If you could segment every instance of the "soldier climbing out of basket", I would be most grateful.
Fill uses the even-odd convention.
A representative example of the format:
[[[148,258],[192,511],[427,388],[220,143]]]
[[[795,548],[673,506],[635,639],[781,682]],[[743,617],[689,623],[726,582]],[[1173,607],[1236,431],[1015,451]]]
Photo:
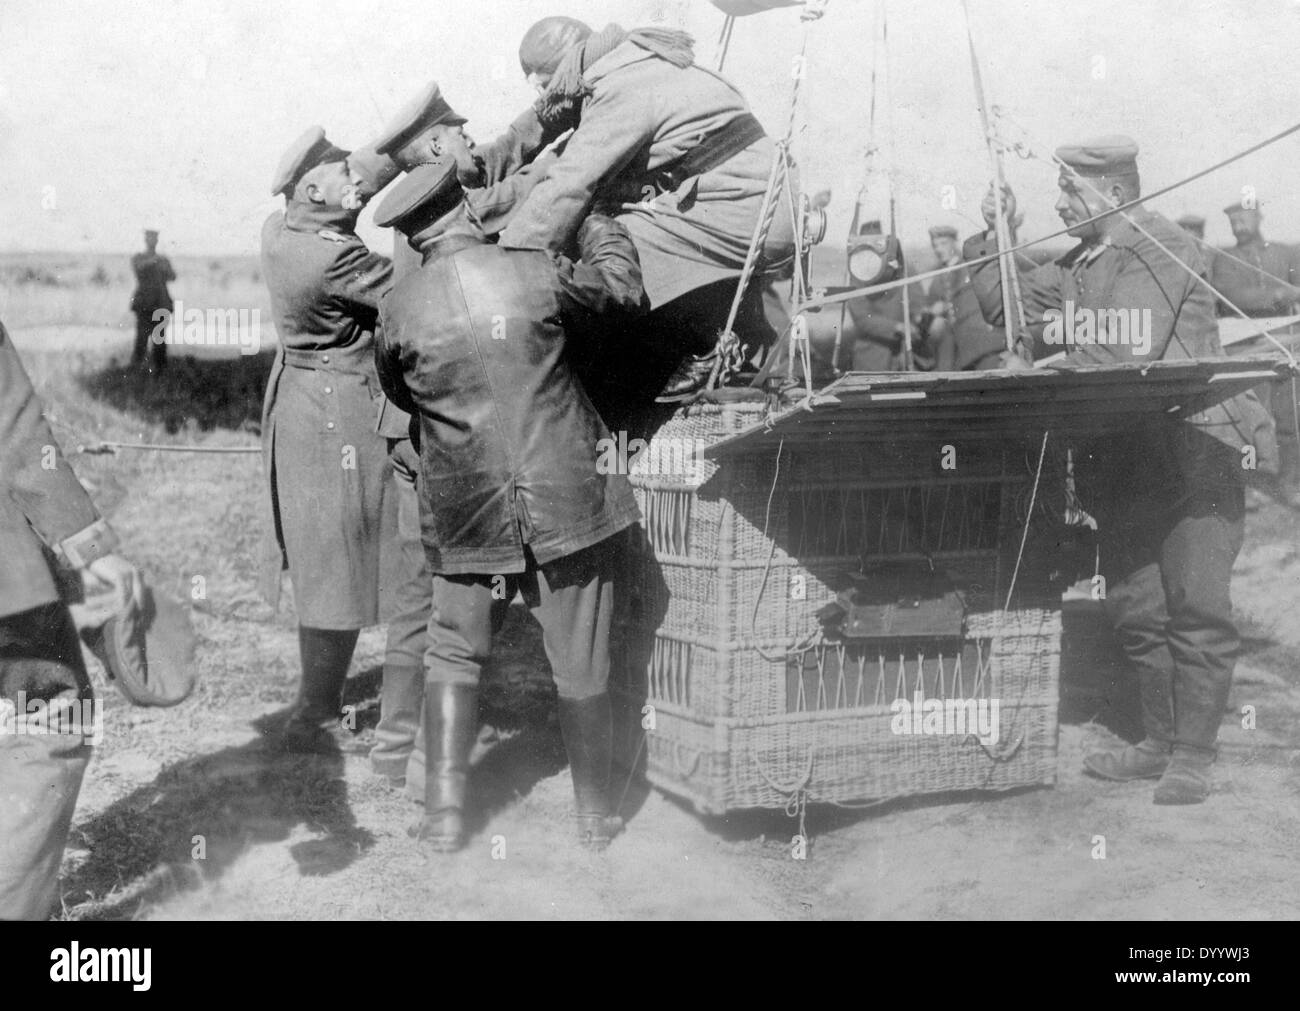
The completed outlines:
[[[1244,533],[1243,447],[1252,447],[1263,470],[1275,465],[1276,449],[1270,424],[1253,392],[1175,419],[1148,421],[1123,439],[1111,435],[1076,447],[1075,476],[1080,497],[1097,520],[1105,609],[1138,676],[1145,739],[1133,746],[1086,756],[1084,765],[1093,775],[1113,780],[1159,779],[1153,798],[1157,804],[1199,804],[1210,794],[1219,725],[1227,701],[1239,640],[1231,615],[1230,576]],[[1022,276],[1026,318],[1037,344],[1048,336],[1047,324],[1073,306],[1105,322],[1107,310],[1150,312],[1149,342],[1125,341],[1100,322],[1094,343],[1065,345],[1067,356],[1053,367],[1068,370],[1090,365],[1223,356],[1214,315],[1214,296],[1177,261],[1204,277],[1206,267],[1192,239],[1173,223],[1142,207],[1089,222],[1090,218],[1141,195],[1134,140],[1115,135],[1060,148],[1058,213],[1079,243],[1064,256]],[[1003,316],[997,259],[972,267],[972,277],[985,319],[998,325]],[[996,251],[992,192],[983,207],[991,231],[967,240],[963,257],[970,261]],[[1006,353],[1003,367],[1028,368],[1015,354]],[[1062,348],[1039,343],[1035,351],[1052,354]],[[1015,215],[1015,201],[1007,190],[1007,215]]]
[[[695,63],[691,37],[677,30],[652,28],[627,31],[613,24],[598,32],[572,18],[548,17],[529,28],[520,46],[521,69],[541,94],[536,110],[542,124],[578,125],[564,152],[534,188],[500,236],[503,248],[565,252],[590,210],[611,214],[627,228],[638,248],[651,312],[634,331],[609,335],[593,397],[601,411],[649,401],[657,394],[686,395],[702,386],[713,366],[712,350],[725,323],[759,217],[775,148],[733,84]],[[757,275],[746,292],[735,330],[758,360],[789,324],[785,306],[770,282],[792,270],[793,233],[788,214],[777,214],[761,250]]]
[[[493,638],[517,589],[541,624],[559,695],[560,724],[573,776],[579,842],[590,848],[603,849],[621,827],[609,797],[612,744],[608,643],[622,531],[640,518],[626,476],[599,473],[597,445],[609,434],[575,377],[565,355],[565,325],[589,313],[638,312],[643,297],[636,249],[624,227],[610,218],[591,215],[577,233],[583,262],[540,251],[510,250],[488,243],[467,207],[452,159],[443,159],[417,168],[398,184],[380,207],[375,220],[404,232],[423,255],[423,267],[399,283],[383,304],[377,367],[387,395],[417,419],[421,526],[434,591],[425,658],[424,724],[426,751],[424,817],[411,833],[441,851],[462,847],[470,752],[476,736],[478,681]]]

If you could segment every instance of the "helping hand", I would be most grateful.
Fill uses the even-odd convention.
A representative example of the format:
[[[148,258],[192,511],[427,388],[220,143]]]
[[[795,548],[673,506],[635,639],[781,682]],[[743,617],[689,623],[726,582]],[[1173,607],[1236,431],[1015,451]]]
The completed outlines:
[[[993,185],[990,186],[981,206],[982,215],[990,230],[995,228],[997,205]],[[1008,185],[1004,185],[1002,189],[1002,199],[1004,216],[1008,222],[1015,221],[1017,205],[1014,193]]]
[[[83,603],[70,605],[75,625],[80,629],[97,629],[113,617],[124,613],[132,607],[142,609],[144,598],[144,582],[137,568],[119,554],[109,554],[98,559],[81,571],[83,586]]]

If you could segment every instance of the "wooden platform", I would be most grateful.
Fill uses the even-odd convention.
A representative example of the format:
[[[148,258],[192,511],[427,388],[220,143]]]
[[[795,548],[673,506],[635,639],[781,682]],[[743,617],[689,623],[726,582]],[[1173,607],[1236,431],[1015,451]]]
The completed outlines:
[[[1066,370],[1046,369],[943,373],[848,373],[813,396],[809,402],[777,410],[765,420],[719,440],[705,451],[705,457],[720,457],[770,443],[871,442],[965,438],[1024,438],[1049,430],[1058,435],[1092,436],[1125,430],[1142,421],[1163,415],[1188,414],[1267,382],[1289,378],[1292,369],[1278,356],[1236,356],[1227,358],[1095,366]]]

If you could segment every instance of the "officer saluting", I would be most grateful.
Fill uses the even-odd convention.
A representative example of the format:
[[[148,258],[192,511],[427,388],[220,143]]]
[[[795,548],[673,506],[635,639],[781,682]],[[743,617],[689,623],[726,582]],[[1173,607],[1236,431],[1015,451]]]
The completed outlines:
[[[263,442],[271,518],[264,570],[264,591],[274,607],[279,598],[280,571],[287,566],[295,592],[302,668],[301,691],[281,741],[288,750],[312,750],[328,742],[321,727],[338,720],[342,689],[359,629],[379,621],[381,518],[395,502],[385,436],[375,424],[384,400],[373,367],[373,337],[380,299],[391,286],[391,261],[368,250],[355,233],[356,220],[367,199],[394,178],[396,167],[368,150],[351,155],[329,143],[322,128],[314,126],[298,138],[280,161],[271,191],[286,196],[286,210],[270,215],[261,232],[261,259],[281,344],[263,402]],[[397,435],[405,435],[405,419],[397,420]],[[335,725],[336,740],[347,742]]]
[[[1098,522],[1100,565],[1107,584],[1104,605],[1138,677],[1146,739],[1117,752],[1087,755],[1084,766],[1096,776],[1115,780],[1160,779],[1153,798],[1157,804],[1197,804],[1208,797],[1218,730],[1229,692],[1239,639],[1231,616],[1230,575],[1244,536],[1243,445],[1253,445],[1261,458],[1276,462],[1271,428],[1252,392],[1175,420],[1149,422],[1123,440],[1109,438],[1078,447],[1075,472],[1081,497]],[[1022,288],[1030,332],[1041,339],[1049,311],[1059,320],[1070,304],[1099,321],[1095,343],[1064,346],[1068,356],[1056,367],[1222,356],[1211,293],[1140,229],[1201,275],[1205,265],[1190,235],[1171,222],[1138,206],[1127,213],[1142,229],[1117,214],[1086,224],[1087,219],[1140,196],[1136,142],[1121,135],[1059,148],[1056,155],[1064,165],[1056,209],[1079,244],[1065,256],[1023,275]],[[1000,276],[995,260],[971,269],[981,308],[990,323],[1002,322]],[[1108,329],[1114,312],[1151,314],[1148,334],[1120,343]],[[996,240],[988,233],[966,241],[965,258],[971,260],[996,251]],[[987,222],[993,218],[992,193],[983,208]],[[1007,355],[1007,367],[1026,367],[1015,355]],[[1014,215],[1014,200],[1008,192],[1008,215]]]

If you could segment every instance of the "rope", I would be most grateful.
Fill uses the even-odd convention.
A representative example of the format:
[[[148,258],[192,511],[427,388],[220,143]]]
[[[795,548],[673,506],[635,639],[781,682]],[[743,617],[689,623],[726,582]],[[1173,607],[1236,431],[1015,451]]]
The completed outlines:
[[[892,71],[889,57],[888,36],[888,0],[881,0],[881,41],[886,85],[888,89],[889,99],[886,115],[887,148],[889,152],[889,161],[886,175],[889,191],[890,234],[897,236],[899,232],[896,207],[897,177],[897,161],[895,143],[894,97],[892,93]],[[904,286],[902,290],[903,327],[902,362],[904,372],[914,372],[910,296],[911,286]],[[903,272],[906,277],[906,266],[904,262]]]
[[[209,447],[193,445],[182,445],[131,443],[103,441],[77,445],[75,452],[90,455],[97,455],[111,454],[119,450],[133,450],[180,453],[197,453],[258,454],[262,453],[262,447]]]
[[[740,342],[734,331],[735,322],[771,227],[777,208],[776,192],[778,187],[788,187],[790,162],[789,148],[793,136],[799,97],[806,64],[805,58],[810,23],[814,19],[805,19],[797,66],[798,72],[794,74],[786,132],[783,139],[776,144],[773,161],[758,218],[724,328],[719,334],[714,353],[715,357],[705,389],[710,391],[723,383],[740,368],[743,358]],[[795,230],[797,244],[799,229],[796,217]]]
[[[1213,246],[1209,242],[1188,231],[1189,238],[1216,256],[1220,256],[1233,261],[1257,273],[1261,276],[1277,282],[1290,290],[1294,296],[1300,296],[1300,287],[1264,270],[1261,266],[1254,264],[1234,255],[1230,250]]]
[[[999,616],[999,623],[996,629],[1000,631],[1001,618],[1010,607],[1015,586],[1023,557],[1038,491],[1050,431],[1044,430],[1042,442],[1028,509],[1022,530],[1021,540],[1009,585],[1006,600]]]
[[[47,413],[46,420],[76,442],[74,453],[89,455],[104,455],[111,454],[119,450],[133,450],[167,452],[226,453],[262,453],[261,447],[212,447],[183,444],[128,443],[90,439],[52,413]]]
[[[1290,127],[1244,150],[1191,175],[1146,195],[1107,210],[1073,225],[1014,245],[1010,248],[905,278],[859,289],[842,294],[818,296],[809,300],[803,308],[807,309],[840,303],[885,292],[902,286],[930,280],[941,275],[991,262],[1006,253],[1014,253],[1068,234],[1071,229],[1100,220],[1171,192],[1244,158],[1299,131],[1300,122]]]
[[[969,8],[966,0],[962,1],[968,45],[977,105],[985,137],[985,141],[994,175],[995,229],[1000,250],[1009,250],[1012,244],[1003,198],[1003,190],[1006,185],[1004,169],[1001,156],[996,147],[995,136],[988,111],[982,77],[974,43]],[[1009,252],[999,256],[1006,344],[1008,351],[1015,352],[1017,337],[1027,334],[1027,323],[1013,253]],[[1015,333],[1015,323],[1019,322],[1020,334]],[[1011,313],[1014,304],[1016,315]]]
[[[722,73],[728,52],[735,21],[735,16],[726,14],[719,38],[718,44],[719,50],[716,65],[717,72]]]

